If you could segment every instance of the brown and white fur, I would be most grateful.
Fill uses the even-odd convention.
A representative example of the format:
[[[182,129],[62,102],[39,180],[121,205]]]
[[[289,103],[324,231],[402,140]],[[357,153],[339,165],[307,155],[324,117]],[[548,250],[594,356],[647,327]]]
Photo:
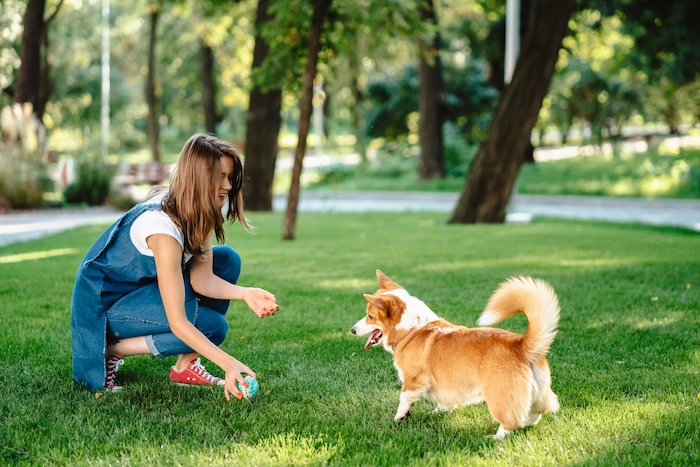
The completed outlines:
[[[556,294],[546,282],[528,277],[514,277],[501,284],[491,297],[478,321],[479,326],[492,325],[518,313],[524,313],[528,319],[528,327],[524,335],[489,327],[468,328],[454,325],[439,317],[422,301],[412,296],[402,287],[377,270],[380,287],[376,293],[363,295],[368,303],[365,316],[354,325],[351,332],[359,336],[370,334],[365,350],[380,343],[391,353],[402,384],[399,406],[394,419],[399,421],[408,415],[414,403],[423,397],[438,403],[436,411],[449,411],[459,406],[485,401],[493,418],[500,423],[495,439],[501,439],[517,428],[536,425],[544,412],[556,412],[559,408],[558,399],[551,389],[550,369],[546,357],[555,336],[560,311]]]

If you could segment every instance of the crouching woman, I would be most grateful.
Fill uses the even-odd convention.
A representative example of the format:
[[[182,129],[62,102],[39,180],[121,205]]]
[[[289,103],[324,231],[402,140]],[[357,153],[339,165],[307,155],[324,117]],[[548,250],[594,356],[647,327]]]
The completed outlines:
[[[176,363],[170,370],[170,381],[180,384],[223,386],[226,399],[243,397],[235,382],[245,385],[243,374],[257,376],[250,368],[219,348],[229,330],[226,315],[230,300],[242,300],[261,318],[273,315],[279,309],[274,295],[262,289],[236,286],[241,268],[240,255],[227,245],[212,245],[212,234],[223,244],[225,217],[232,223],[237,219],[246,229],[251,230],[244,215],[242,194],[243,164],[235,148],[212,135],[198,134],[191,137],[184,145],[169,185],[128,211],[101,235],[86,254],[76,274],[71,306],[73,378],[93,390],[102,389],[117,390],[116,373],[125,356],[152,354],[161,358],[178,354]],[[200,354],[218,366],[226,373],[224,380],[211,375],[200,363]]]

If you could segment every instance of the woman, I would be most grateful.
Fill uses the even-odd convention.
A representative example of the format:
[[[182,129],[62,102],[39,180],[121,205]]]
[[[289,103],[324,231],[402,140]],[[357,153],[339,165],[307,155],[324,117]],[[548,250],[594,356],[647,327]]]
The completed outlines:
[[[244,215],[242,195],[243,167],[239,154],[232,146],[211,135],[198,134],[191,137],[184,146],[169,186],[129,211],[104,232],[87,253],[76,274],[71,307],[71,323],[74,378],[91,389],[119,390],[115,380],[118,367],[126,356],[150,353],[161,358],[179,354],[169,378],[179,384],[200,384],[224,387],[225,396],[244,397],[235,382],[246,386],[242,374],[257,376],[250,368],[219,348],[227,333],[228,326],[225,316],[230,300],[243,300],[261,318],[272,315],[279,309],[274,295],[262,289],[236,286],[241,264],[239,254],[229,246],[212,246],[212,232],[221,244],[224,240],[224,216],[232,222],[237,219],[246,229],[250,228]],[[225,380],[211,376],[200,363],[199,354],[205,357],[225,371]]]

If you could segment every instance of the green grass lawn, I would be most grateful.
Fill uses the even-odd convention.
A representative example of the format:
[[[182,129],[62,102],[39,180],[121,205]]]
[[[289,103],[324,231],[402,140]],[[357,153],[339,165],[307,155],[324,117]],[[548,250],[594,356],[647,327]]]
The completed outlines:
[[[251,213],[257,236],[232,227],[227,241],[241,253],[245,265],[239,283],[263,287],[275,293],[282,309],[273,318],[260,320],[241,303],[233,303],[228,314],[230,329],[223,348],[256,370],[261,387],[256,399],[226,402],[221,389],[177,387],[168,382],[168,370],[175,357],[163,360],[148,356],[128,358],[117,374],[122,393],[93,394],[79,388],[71,379],[69,307],[73,276],[82,256],[105,226],[85,227],[43,239],[0,248],[0,465],[347,465],[351,466],[486,465],[699,465],[700,456],[700,235],[686,230],[634,225],[538,220],[530,224],[484,225],[445,225],[443,214],[303,214],[298,217],[296,241],[281,242],[282,215]],[[364,313],[363,293],[375,292],[378,267],[448,320],[472,327],[493,289],[510,275],[530,275],[547,280],[558,293],[562,309],[560,327],[549,357],[561,412],[545,415],[537,427],[517,431],[502,443],[490,439],[498,427],[484,405],[462,407],[450,413],[431,414],[432,403],[417,402],[411,417],[398,425],[393,420],[401,387],[389,354],[380,348],[363,351],[365,339],[351,335],[350,328]],[[521,333],[527,322],[519,316],[502,324]],[[222,372],[209,363],[214,375]]]

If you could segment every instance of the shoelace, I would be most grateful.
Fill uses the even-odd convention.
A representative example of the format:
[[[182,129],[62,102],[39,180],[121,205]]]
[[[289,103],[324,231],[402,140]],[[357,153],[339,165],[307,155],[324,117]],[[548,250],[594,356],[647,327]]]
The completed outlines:
[[[116,374],[120,365],[124,363],[124,361],[114,356],[107,356],[106,367],[105,387],[109,388],[113,388],[116,384]]]
[[[191,363],[189,368],[196,374],[201,377],[208,382],[212,382],[217,378],[210,374],[201,364],[199,358]]]

